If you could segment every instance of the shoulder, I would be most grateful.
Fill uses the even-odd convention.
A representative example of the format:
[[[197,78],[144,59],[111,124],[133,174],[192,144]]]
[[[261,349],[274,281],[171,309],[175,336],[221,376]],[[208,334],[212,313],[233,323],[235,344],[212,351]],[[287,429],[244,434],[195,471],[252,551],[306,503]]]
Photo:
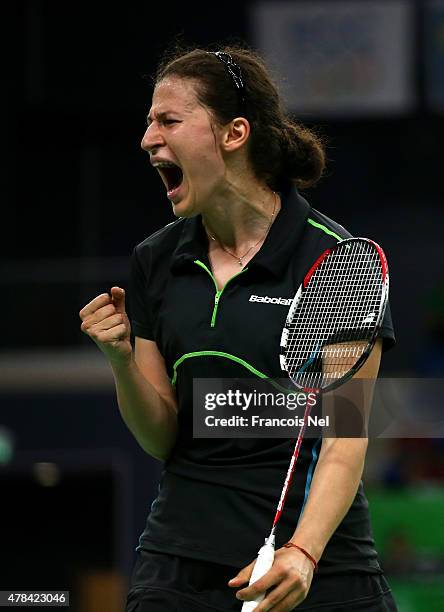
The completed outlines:
[[[138,258],[143,260],[146,257],[153,257],[170,253],[176,248],[178,240],[184,227],[185,220],[183,217],[168,224],[155,232],[134,247],[134,253]]]
[[[349,231],[336,221],[312,207],[304,200],[306,204],[305,220],[303,230],[296,250],[296,254],[299,259],[304,262],[306,266],[311,266],[324,251],[333,247],[341,240],[352,237]]]
[[[307,220],[307,231],[311,234],[313,238],[317,237],[321,240],[326,242],[329,246],[343,239],[353,237],[343,226],[317,210],[311,207],[309,213]]]
[[[296,231],[300,228],[302,241],[306,245],[316,245],[325,249],[333,246],[339,241],[353,236],[339,223],[318,210],[312,207],[309,201],[292,185],[285,185],[282,190],[283,202],[283,206],[288,207],[295,211],[286,215],[286,220],[294,224]],[[302,220],[302,227],[300,224]]]
[[[161,228],[146,238],[134,247],[132,255],[132,267],[133,275],[139,276],[151,281],[156,280],[160,287],[169,275],[171,257],[176,248],[185,224],[185,219],[181,218]]]

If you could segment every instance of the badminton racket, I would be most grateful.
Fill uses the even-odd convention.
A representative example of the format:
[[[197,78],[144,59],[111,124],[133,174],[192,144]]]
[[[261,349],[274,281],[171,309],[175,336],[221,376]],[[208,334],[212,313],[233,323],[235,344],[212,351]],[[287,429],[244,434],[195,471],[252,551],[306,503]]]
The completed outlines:
[[[380,331],[388,298],[389,278],[386,258],[380,246],[368,238],[350,238],[338,242],[336,246],[323,252],[308,272],[297,292],[290,307],[282,333],[280,360],[281,366],[297,389],[307,392],[324,393],[338,387],[353,376],[362,366],[370,354]],[[281,516],[291,483],[306,427],[311,407],[307,401],[302,424],[300,428],[279,501],[270,534],[259,551],[249,583],[253,584],[271,568],[274,560],[275,537],[276,527]],[[252,612],[266,595],[262,592],[255,600],[244,602],[241,612]]]

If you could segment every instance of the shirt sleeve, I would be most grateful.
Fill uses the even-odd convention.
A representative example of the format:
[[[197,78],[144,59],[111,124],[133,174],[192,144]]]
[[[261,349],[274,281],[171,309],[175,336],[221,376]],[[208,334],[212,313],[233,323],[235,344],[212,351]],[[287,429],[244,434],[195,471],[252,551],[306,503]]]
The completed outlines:
[[[132,334],[139,337],[150,340],[154,340],[154,321],[148,288],[149,286],[148,282],[150,263],[147,259],[147,256],[144,252],[144,261],[141,260],[136,247],[133,251],[131,262],[130,284],[129,307],[129,317],[131,322]]]
[[[383,339],[383,351],[389,350],[391,348],[396,344],[395,334],[392,319],[390,305],[388,302],[387,305],[384,316],[381,328],[379,333],[379,337]]]

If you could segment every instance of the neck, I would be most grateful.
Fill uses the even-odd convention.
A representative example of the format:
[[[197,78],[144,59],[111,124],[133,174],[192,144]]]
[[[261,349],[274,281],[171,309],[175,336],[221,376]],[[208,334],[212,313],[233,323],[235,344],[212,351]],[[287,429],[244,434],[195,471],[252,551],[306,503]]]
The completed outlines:
[[[221,204],[212,206],[209,211],[205,211],[202,215],[204,226],[210,238],[210,242],[214,242],[222,248],[226,247],[235,253],[245,250],[253,243],[265,237],[280,208],[280,201],[278,196],[268,188],[262,188],[255,191],[252,197],[238,193],[236,198],[230,198]],[[210,244],[210,249],[214,246]]]

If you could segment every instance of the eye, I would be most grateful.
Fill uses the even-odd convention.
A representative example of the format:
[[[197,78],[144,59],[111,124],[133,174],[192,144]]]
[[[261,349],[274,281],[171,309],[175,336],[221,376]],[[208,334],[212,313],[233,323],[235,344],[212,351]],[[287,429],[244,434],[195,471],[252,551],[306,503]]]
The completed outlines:
[[[172,119],[164,119],[160,118],[157,120],[159,125],[170,125],[181,122],[180,120]],[[152,120],[148,118],[147,117],[146,125],[148,129],[152,123]]]

